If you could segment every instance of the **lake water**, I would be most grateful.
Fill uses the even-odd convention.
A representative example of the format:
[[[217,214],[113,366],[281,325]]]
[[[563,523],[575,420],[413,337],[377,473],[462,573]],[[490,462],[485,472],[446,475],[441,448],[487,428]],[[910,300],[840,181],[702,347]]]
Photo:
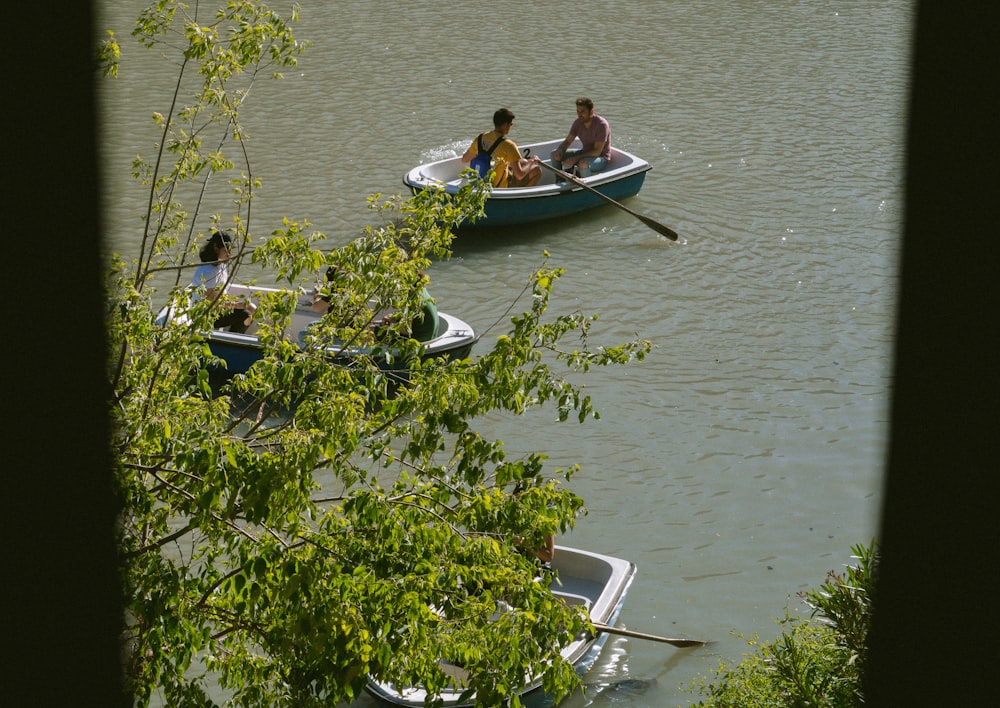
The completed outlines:
[[[313,44],[283,82],[258,84],[243,116],[251,128],[250,154],[265,185],[254,204],[255,233],[263,235],[280,226],[282,217],[308,219],[336,245],[356,237],[373,215],[365,209],[367,195],[401,193],[401,174],[418,163],[460,152],[503,105],[518,114],[511,137],[520,144],[564,137],[574,116],[574,98],[589,95],[612,126],[613,142],[653,164],[642,191],[626,205],[679,231],[679,243],[668,242],[631,215],[610,206],[557,222],[459,235],[452,260],[431,266],[432,292],[442,310],[454,312],[483,332],[481,351],[504,329],[496,320],[520,297],[525,282],[544,259],[567,270],[552,299],[555,312],[601,313],[591,340],[611,344],[637,333],[655,343],[653,353],[639,364],[594,372],[583,380],[602,417],[595,422],[557,424],[552,410],[483,422],[484,433],[505,439],[508,452],[545,450],[553,469],[581,463],[571,487],[586,499],[589,513],[562,542],[631,559],[639,565],[620,622],[645,633],[715,640],[707,649],[685,649],[613,636],[586,681],[589,691],[566,701],[567,706],[676,706],[697,700],[685,687],[722,661],[735,662],[748,648],[736,634],[774,638],[784,606],[850,560],[850,545],[870,541],[877,531],[886,448],[894,316],[903,205],[904,135],[914,3],[902,0],[871,2],[616,0],[585,6],[564,0],[504,4],[306,0],[295,35]],[[122,77],[104,88],[108,244],[123,253],[136,246],[142,194],[128,179],[130,160],[154,142],[144,117],[165,107],[175,78],[172,66],[127,43]],[[99,27],[115,29],[124,43],[141,3],[100,3]]]

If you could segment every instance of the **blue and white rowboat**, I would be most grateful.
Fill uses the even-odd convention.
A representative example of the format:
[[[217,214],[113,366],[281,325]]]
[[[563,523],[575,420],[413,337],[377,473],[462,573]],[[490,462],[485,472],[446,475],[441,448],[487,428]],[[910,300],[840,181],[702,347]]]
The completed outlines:
[[[485,215],[474,222],[463,223],[462,228],[484,226],[493,227],[520,224],[573,214],[606,204],[605,200],[569,180],[560,184],[556,183],[556,173],[544,168],[539,184],[531,187],[507,188],[492,188],[485,206]],[[651,164],[623,149],[612,147],[610,163],[605,170],[591,176],[578,179],[588,186],[616,201],[635,196],[640,190]],[[404,175],[403,182],[414,194],[428,188],[441,189],[454,195],[468,180],[461,172],[467,167],[457,156],[414,167]],[[522,146],[522,153],[529,157],[537,154],[546,164],[551,164],[550,153],[560,144],[561,139]],[[580,148],[578,140],[571,148]]]

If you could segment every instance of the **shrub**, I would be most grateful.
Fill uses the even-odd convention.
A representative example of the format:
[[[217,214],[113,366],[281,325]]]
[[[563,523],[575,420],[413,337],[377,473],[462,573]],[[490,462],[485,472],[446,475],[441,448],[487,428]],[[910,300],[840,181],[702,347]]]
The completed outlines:
[[[812,611],[808,619],[791,615],[787,606],[782,624],[788,627],[774,642],[762,643],[755,636],[747,642],[754,650],[733,667],[722,664],[716,669],[714,681],[702,676],[694,682],[693,690],[708,697],[697,704],[706,708],[735,708],[776,706],[798,708],[844,708],[863,704],[862,673],[866,656],[867,635],[874,601],[874,590],[878,561],[877,545],[873,540],[869,546],[858,545],[851,548],[857,563],[841,574],[831,571],[820,588],[799,594]]]

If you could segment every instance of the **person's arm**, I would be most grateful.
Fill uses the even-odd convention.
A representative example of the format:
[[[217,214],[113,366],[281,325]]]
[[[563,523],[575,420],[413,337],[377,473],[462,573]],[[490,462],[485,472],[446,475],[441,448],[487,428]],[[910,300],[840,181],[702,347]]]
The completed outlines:
[[[466,164],[468,164],[478,152],[478,144],[479,138],[477,137],[470,145],[469,147],[461,157],[461,161]]]
[[[498,156],[507,163],[511,172],[515,178],[519,180],[524,179],[531,167],[531,160],[526,159],[521,157],[521,151],[513,140],[507,137],[498,150]],[[532,160],[539,160],[538,156],[533,156]]]
[[[221,306],[231,309],[245,309],[252,313],[256,310],[256,306],[249,297],[249,291],[237,285],[228,288],[212,287],[206,287],[205,292],[205,298],[209,301],[213,301],[224,295],[228,295],[231,299],[221,301]],[[234,300],[232,296],[236,296]]]
[[[551,534],[547,534],[545,540],[545,546],[536,550],[534,555],[543,562],[551,562],[554,557],[554,536]]]
[[[225,283],[220,281],[220,277],[221,273],[217,265],[210,266],[204,265],[199,267],[195,274],[193,285],[195,287],[204,286],[204,298],[208,301],[215,301],[223,291]]]
[[[576,135],[571,131],[553,153],[556,159],[561,161],[561,159],[570,145],[572,144],[576,137]]]
[[[577,157],[597,157],[601,155],[605,145],[606,141],[600,141],[594,143],[593,147],[580,153]]]
[[[528,551],[538,559],[543,562],[551,562],[554,557],[554,536],[551,534],[546,534],[544,541],[544,546],[533,549],[529,549],[525,548],[525,539],[518,535],[514,535],[513,539],[516,546],[520,547],[523,551]]]

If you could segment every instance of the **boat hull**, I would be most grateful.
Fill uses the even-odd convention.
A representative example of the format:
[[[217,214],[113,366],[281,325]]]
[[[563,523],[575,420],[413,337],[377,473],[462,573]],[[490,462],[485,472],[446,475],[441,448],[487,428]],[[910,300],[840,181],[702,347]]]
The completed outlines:
[[[604,200],[570,180],[557,185],[555,172],[545,169],[538,184],[532,187],[492,189],[485,204],[485,216],[462,224],[463,229],[479,227],[502,227],[573,215],[608,203]],[[587,186],[617,201],[635,196],[642,188],[646,174],[651,168],[648,162],[621,149],[612,148],[612,158],[606,170],[582,179]],[[458,156],[415,167],[404,176],[403,181],[413,194],[425,189],[441,189],[454,195],[467,181],[467,177],[462,175],[464,165]],[[561,141],[557,140],[523,146],[528,155],[537,155],[550,165],[549,155]]]

